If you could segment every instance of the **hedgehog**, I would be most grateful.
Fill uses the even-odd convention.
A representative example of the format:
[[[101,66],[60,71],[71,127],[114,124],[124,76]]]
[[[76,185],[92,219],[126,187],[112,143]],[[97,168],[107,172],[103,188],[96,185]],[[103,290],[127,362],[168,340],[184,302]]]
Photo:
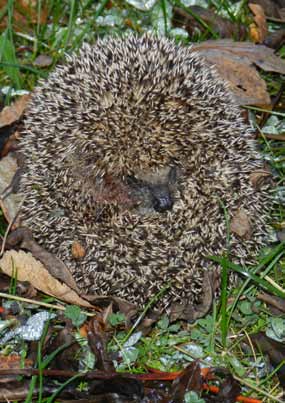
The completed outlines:
[[[263,168],[263,160],[257,148],[252,129],[246,124],[240,110],[227,86],[214,70],[190,47],[175,44],[172,40],[146,34],[142,36],[110,37],[99,39],[94,45],[84,44],[79,53],[68,56],[65,63],[55,68],[46,81],[42,81],[35,90],[25,118],[25,127],[20,146],[25,158],[25,170],[20,187],[25,199],[21,214],[22,224],[32,229],[35,238],[45,249],[53,253],[67,265],[82,293],[105,296],[116,296],[141,307],[169,283],[158,303],[164,306],[175,304],[199,305],[205,292],[204,275],[218,268],[209,257],[227,253],[233,261],[243,265],[253,263],[266,240],[269,203],[268,193],[265,188],[256,189],[251,182],[251,174]],[[229,224],[241,211],[250,221],[250,233],[242,237],[233,231],[227,237]],[[81,254],[74,253],[74,245],[80,246]]]

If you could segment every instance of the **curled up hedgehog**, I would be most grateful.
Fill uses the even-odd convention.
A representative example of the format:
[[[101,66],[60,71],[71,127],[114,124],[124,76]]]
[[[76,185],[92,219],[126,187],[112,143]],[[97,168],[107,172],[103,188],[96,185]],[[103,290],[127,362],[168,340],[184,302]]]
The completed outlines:
[[[251,264],[266,239],[266,218],[268,214],[269,199],[266,190],[253,188],[251,173],[263,169],[263,161],[256,150],[252,132],[242,119],[239,108],[223,82],[198,54],[169,40],[146,35],[141,37],[107,38],[100,40],[93,46],[85,45],[78,55],[71,56],[36,88],[25,118],[25,129],[21,141],[21,149],[25,157],[25,173],[21,182],[21,192],[26,196],[22,213],[23,224],[31,228],[36,239],[42,246],[62,260],[70,270],[83,293],[118,297],[141,306],[169,283],[169,287],[162,296],[158,304],[164,307],[181,304],[185,309],[201,304],[205,293],[210,292],[205,285],[205,275],[217,266],[207,256],[228,253],[231,259],[240,264]],[[241,236],[237,231],[232,231],[227,245],[227,217],[231,223],[246,218],[251,229]],[[82,253],[78,256],[74,252],[74,245],[80,245]]]

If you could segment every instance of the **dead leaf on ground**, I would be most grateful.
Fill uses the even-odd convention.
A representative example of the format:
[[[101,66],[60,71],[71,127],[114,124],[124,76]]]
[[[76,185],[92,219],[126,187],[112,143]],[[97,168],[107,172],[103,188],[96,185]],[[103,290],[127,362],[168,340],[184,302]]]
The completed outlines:
[[[277,310],[278,310],[278,314],[279,316],[281,312],[284,313],[285,313],[285,302],[284,298],[281,298],[277,296],[268,294],[264,292],[257,294],[257,299],[259,299],[267,304],[272,306],[273,307]],[[271,309],[271,314],[273,314],[272,311]]]
[[[209,272],[205,271],[203,281],[203,294],[201,297],[201,301],[199,304],[195,305],[186,301],[183,303],[177,303],[175,302],[170,305],[170,312],[169,314],[171,323],[178,320],[185,320],[189,322],[193,322],[198,319],[206,315],[209,311],[211,309],[214,297],[216,280],[215,277],[216,274],[214,270]]]
[[[92,308],[92,305],[88,302],[84,300],[73,290],[66,285],[60,282],[51,276],[42,264],[38,261],[29,253],[22,251],[13,251],[6,251],[0,261],[0,266],[2,271],[11,277],[15,274],[15,269],[17,272],[17,279],[21,281],[28,281],[37,289],[47,294],[69,303],[86,307]]]
[[[2,158],[9,154],[9,152],[17,151],[18,147],[18,141],[20,137],[20,134],[18,130],[12,125],[11,127],[10,125],[11,130],[5,130],[6,137],[6,139],[4,135],[2,138],[3,140],[2,145],[0,141],[0,158]]]
[[[250,42],[237,42],[226,40],[211,40],[193,45],[192,49],[204,57],[210,65],[214,65],[222,79],[226,81],[233,93],[238,104],[243,105],[253,104],[256,105],[270,105],[270,97],[267,91],[265,82],[258,74],[254,66],[256,66],[267,72],[273,72],[285,74],[285,61],[274,54],[274,50],[262,45],[256,45]]]
[[[237,235],[241,238],[245,239],[249,239],[251,234],[251,227],[250,220],[246,211],[242,208],[240,208],[235,214],[232,219],[231,221],[230,228],[231,232]]]
[[[198,361],[194,361],[184,369],[181,374],[178,378],[174,380],[169,394],[170,401],[177,402],[184,402],[184,397],[186,392],[191,391],[201,392],[203,385],[203,379],[201,373],[201,369],[200,365]]]
[[[86,251],[82,244],[78,241],[74,241],[72,244],[72,254],[73,258],[79,260],[83,258],[86,254]]]
[[[23,360],[21,356],[17,354],[12,354],[8,356],[6,355],[1,354],[0,357],[0,369],[16,369],[23,368]],[[33,361],[29,359],[25,359],[24,362],[24,367],[26,368],[30,368],[34,365]]]
[[[14,155],[11,153],[5,157],[0,160],[0,206],[7,221],[11,222],[17,214],[22,200],[22,196],[15,193],[5,192],[10,186],[19,168],[18,169],[17,161]],[[16,222],[14,226],[15,228]]]
[[[273,174],[265,169],[263,170],[257,170],[252,172],[249,177],[250,182],[255,189],[259,189],[266,183],[270,181],[271,181],[272,175]]]
[[[240,40],[245,39],[246,35],[246,27],[241,24],[236,24],[225,18],[216,14],[213,10],[204,8],[199,6],[191,6],[186,10],[179,7],[174,7],[173,14],[173,22],[174,26],[179,27],[185,28],[190,36],[194,34],[197,29],[205,33],[207,30],[203,24],[198,21],[198,18],[204,22],[205,24],[209,26],[211,30],[218,34],[219,38],[230,38],[234,37]],[[197,16],[199,18],[194,17]]]
[[[276,0],[252,0],[249,5],[250,7],[252,2],[253,3],[262,7],[267,17],[271,17],[275,18],[280,19],[281,17],[280,11],[281,7]]]
[[[260,333],[250,335],[252,341],[254,346],[257,347],[257,351],[268,355],[271,363],[274,368],[279,367],[277,373],[280,384],[285,388],[285,367],[284,363],[280,368],[280,364],[285,361],[285,344],[272,339],[267,336],[262,332],[258,332]]]
[[[131,322],[131,321],[138,313],[139,307],[134,304],[120,298],[113,296],[99,296],[89,295],[83,294],[82,297],[87,300],[94,305],[103,309],[107,307],[112,303],[113,304],[114,312],[119,312],[123,313],[126,319],[126,325],[129,326]]]
[[[266,37],[268,33],[268,29],[265,15],[264,10],[259,4],[256,4],[250,3],[249,6],[250,9],[254,15],[254,18],[255,24],[251,24],[250,29],[250,35],[252,40],[256,43],[262,43]]]
[[[4,107],[2,111],[0,113],[0,128],[6,126],[10,125],[16,121],[19,120],[23,113],[26,107],[31,96],[30,94],[27,94],[23,95],[15,101],[12,105]]]
[[[285,29],[283,28],[276,31],[272,32],[265,38],[264,43],[266,46],[276,50],[281,48],[285,41]]]
[[[102,317],[95,315],[97,316],[93,318],[89,321],[88,328],[88,344],[96,359],[96,368],[108,372],[115,372],[115,368],[111,357],[107,350],[107,344],[111,336],[107,333],[103,322],[102,321]]]
[[[78,371],[80,365],[79,361],[80,353],[80,345],[76,340],[72,332],[72,327],[67,326],[62,329],[57,333],[56,337],[51,339],[51,341],[47,345],[44,352],[47,355],[51,354],[62,346],[67,346],[63,350],[58,353],[52,361],[49,368],[54,369],[67,370]]]
[[[11,249],[17,247],[26,251],[31,252],[34,258],[40,261],[51,275],[53,277],[67,285],[79,294],[79,290],[73,277],[71,273],[65,264],[58,258],[53,254],[47,251],[34,240],[33,236],[32,231],[27,228],[23,227],[18,227],[15,231],[11,232],[7,238],[7,246]]]
[[[250,42],[235,42],[228,39],[222,40],[210,40],[193,45],[193,50],[198,51],[201,53],[205,52],[205,56],[207,56],[207,53],[212,51],[214,55],[216,51],[217,52],[226,52],[240,58],[244,58],[245,62],[248,64],[253,64],[257,66],[263,70],[267,72],[273,72],[283,74],[285,74],[285,61],[275,54],[273,50],[263,45],[256,45]],[[211,53],[209,53],[210,57]]]
[[[20,32],[28,31],[29,27],[33,24],[38,23],[38,19],[39,17],[37,1],[33,0],[16,0],[13,5],[14,8],[13,13],[13,27],[15,31]],[[0,28],[7,28],[7,21],[8,17],[4,11],[7,4],[7,0],[0,0],[0,14],[5,17],[1,19],[0,24]],[[40,18],[39,24],[46,24],[48,16],[48,5],[43,3],[41,7]]]

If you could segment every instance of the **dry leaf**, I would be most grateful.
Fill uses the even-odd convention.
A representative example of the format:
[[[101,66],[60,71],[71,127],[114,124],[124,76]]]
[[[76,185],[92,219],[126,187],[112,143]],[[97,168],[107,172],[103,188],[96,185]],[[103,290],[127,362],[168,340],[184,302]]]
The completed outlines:
[[[11,250],[5,252],[2,259],[0,261],[0,267],[3,272],[11,277],[15,274],[15,269],[17,272],[17,279],[20,281],[27,281],[37,289],[44,293],[55,297],[69,303],[86,307],[92,308],[92,305],[88,302],[84,300],[74,291],[64,284],[52,277],[41,263],[32,256],[31,253],[27,253],[21,250],[19,251]]]
[[[252,4],[253,3],[262,7],[264,11],[266,16],[278,19],[282,18],[281,17],[280,13],[281,9],[279,8],[280,6],[278,5],[276,0],[252,0]]]
[[[285,29],[283,28],[280,29],[270,33],[265,39],[264,41],[264,45],[266,45],[266,46],[276,50],[277,49],[281,48],[282,45],[285,41]]]
[[[255,43],[263,43],[263,42],[266,37],[268,33],[268,29],[265,14],[263,9],[261,5],[250,3],[249,6],[250,9],[254,15],[255,27],[257,28],[256,30],[251,28],[250,30],[250,34],[252,39]]]
[[[226,81],[236,100],[239,105],[270,105],[271,101],[270,97],[267,91],[267,86],[264,80],[259,75],[255,68],[244,63],[244,60],[233,60],[222,54],[211,58],[211,62],[213,62],[220,76]]]
[[[230,38],[234,37],[237,39],[241,40],[246,38],[246,26],[242,24],[237,24],[232,22],[228,19],[218,15],[213,10],[204,8],[198,5],[194,5],[185,9],[178,7],[174,7],[173,12],[173,23],[175,27],[181,27],[185,29],[191,37],[198,30],[207,33],[207,28],[206,30],[203,22],[210,27],[212,31],[216,32],[220,38]],[[192,15],[193,14],[198,17],[200,21]]]
[[[38,9],[38,2],[35,0],[18,0],[13,3],[13,27],[15,31],[20,32],[28,32],[31,24],[37,24],[40,16],[40,24],[46,24],[48,16],[48,9],[47,2],[42,2],[40,15],[39,16]],[[7,5],[7,0],[0,0],[0,13],[3,17],[0,22],[0,28],[7,28],[7,22],[8,16],[4,12]]]
[[[272,176],[271,172],[264,170],[258,170],[253,172],[252,172],[249,177],[250,181],[252,185],[255,189],[260,189],[266,181],[267,180],[272,177]]]
[[[17,354],[13,354],[8,356],[1,354],[0,357],[0,369],[19,369],[23,367],[23,360],[21,356]],[[24,367],[27,368],[32,368],[33,366],[33,361],[29,359],[25,359],[24,362]]]
[[[249,239],[251,234],[251,226],[249,218],[247,212],[242,208],[240,208],[236,213],[232,219],[231,221],[230,228],[231,232],[232,232],[240,237],[245,239]]]
[[[22,115],[26,107],[31,95],[29,94],[25,94],[16,100],[12,105],[4,107],[3,109],[0,113],[0,128],[6,126],[10,125],[19,119]]]
[[[74,241],[72,244],[72,256],[76,259],[80,259],[84,257],[86,253],[85,249],[79,241]]]
[[[275,54],[274,50],[262,45],[257,45],[250,42],[235,42],[228,39],[222,40],[210,40],[193,45],[192,49],[199,52],[210,61],[211,54],[226,54],[230,58],[234,56],[237,58],[243,59],[245,63],[249,65],[254,64],[266,72],[274,72],[282,74],[285,74],[285,61]]]
[[[285,74],[285,61],[274,54],[274,50],[262,45],[256,45],[250,42],[234,42],[230,40],[210,40],[198,44],[194,44],[192,49],[204,57],[209,64],[215,66],[218,71],[221,78],[227,82],[233,93],[238,104],[243,105],[251,104],[264,106],[271,104],[270,97],[266,89],[266,84],[256,71],[254,64],[265,71],[275,72]]]
[[[13,220],[19,210],[22,198],[19,194],[11,193],[7,195],[3,193],[10,185],[18,169],[16,158],[10,153],[5,157],[0,160],[0,206],[7,221],[9,222]]]

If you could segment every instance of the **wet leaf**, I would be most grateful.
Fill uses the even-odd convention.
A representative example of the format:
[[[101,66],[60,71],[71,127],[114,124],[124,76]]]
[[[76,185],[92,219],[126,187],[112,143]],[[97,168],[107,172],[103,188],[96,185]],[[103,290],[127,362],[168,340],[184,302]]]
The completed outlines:
[[[205,403],[205,400],[200,398],[196,392],[190,391],[192,392],[188,392],[185,394],[184,401],[186,403]]]
[[[285,359],[285,344],[272,339],[266,336],[263,332],[259,332],[259,333],[251,335],[251,339],[255,347],[257,347],[257,351],[261,352],[268,355],[271,363],[275,368],[281,364]],[[283,387],[285,387],[285,365],[283,364],[277,372],[278,377],[280,382]]]
[[[81,354],[81,349],[79,344],[76,340],[72,332],[72,328],[68,324],[57,333],[55,337],[50,339],[46,345],[44,351],[45,356],[49,355],[53,356],[55,351],[58,351],[50,363],[49,366],[50,369],[62,370],[71,371],[69,370],[75,371],[79,370]],[[55,329],[52,330],[55,332]]]
[[[95,395],[102,394],[111,393],[115,393],[119,395],[134,399],[136,402],[140,402],[144,395],[143,384],[139,380],[133,379],[127,379],[119,375],[111,379],[102,381],[98,381],[94,382],[91,388],[90,393]]]
[[[272,339],[273,339],[280,342],[285,342],[285,319],[283,318],[273,317],[275,318],[270,318],[270,324],[266,331],[266,335]]]
[[[148,11],[153,7],[156,2],[156,0],[126,0],[127,4],[128,3],[139,10],[144,11]]]
[[[233,375],[227,375],[220,387],[220,390],[215,399],[213,399],[213,403],[216,402],[231,403],[235,403],[241,391],[241,388],[239,384],[232,376]]]
[[[87,335],[88,339],[88,343],[96,359],[96,368],[100,370],[104,370],[108,372],[116,371],[115,370],[112,360],[107,352],[107,345],[109,337],[108,333],[106,333],[105,329],[104,324],[99,321],[100,317],[95,317],[90,320]]]
[[[181,374],[178,378],[173,381],[173,384],[169,393],[169,398],[172,399],[171,401],[178,403],[183,403],[185,394],[189,391],[199,392],[202,390],[203,380],[201,374],[201,369],[198,361],[195,361],[184,369]]]

